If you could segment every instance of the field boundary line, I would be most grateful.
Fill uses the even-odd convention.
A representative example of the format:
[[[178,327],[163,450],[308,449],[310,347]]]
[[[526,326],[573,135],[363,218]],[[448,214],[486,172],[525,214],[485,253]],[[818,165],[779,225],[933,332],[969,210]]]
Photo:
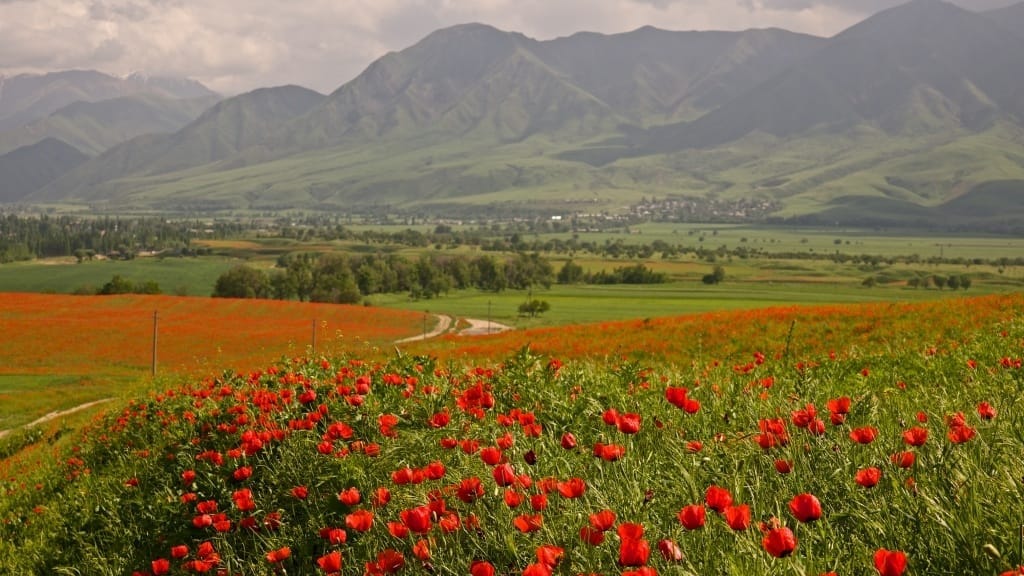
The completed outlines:
[[[50,412],[39,418],[31,422],[20,427],[22,429],[30,428],[70,414],[90,408],[94,406],[114,400],[114,398],[105,398],[78,405],[68,409]],[[18,428],[12,429],[0,430],[0,439],[11,433]]]

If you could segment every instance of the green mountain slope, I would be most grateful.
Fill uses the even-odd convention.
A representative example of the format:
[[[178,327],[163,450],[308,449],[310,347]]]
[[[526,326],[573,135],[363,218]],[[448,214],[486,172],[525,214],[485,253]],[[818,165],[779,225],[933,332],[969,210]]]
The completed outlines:
[[[818,53],[751,91],[692,122],[653,129],[635,142],[643,154],[690,148],[714,148],[757,131],[785,138],[818,128],[842,132],[864,123],[892,135],[915,135],[962,129],[972,131],[988,129],[1002,115],[1019,122],[1024,118],[1024,39],[980,15],[937,0],[914,0],[908,4],[882,12],[836,36]]]
[[[33,191],[47,184],[88,159],[88,157],[72,146],[52,138],[47,138],[33,145],[17,149],[0,157],[0,202],[5,203],[20,202]]]
[[[59,139],[90,155],[97,155],[115,145],[141,135],[175,132],[194,120],[217,101],[217,97],[206,97],[190,99],[173,99],[144,95],[115,98],[93,102],[74,102],[46,117],[35,120],[25,125],[0,133],[0,154],[50,138]]]
[[[660,123],[692,117],[713,108],[776,75],[822,46],[824,39],[775,29],[738,32],[672,32],[646,27],[629,33],[608,36],[591,33],[583,33],[539,44],[537,51],[552,67],[561,71],[576,84],[609,105],[619,114],[638,124]]]
[[[92,102],[134,95],[146,95],[174,99],[210,98],[218,96],[199,83],[191,80],[148,76],[137,74],[122,78],[115,77],[95,71],[72,70],[41,75],[24,74],[11,77],[0,77],[0,131],[15,128],[39,118],[43,118],[75,102]]]
[[[293,209],[406,211],[464,214],[622,211],[643,197],[677,195],[725,200],[752,200],[778,208],[773,217],[832,223],[918,223],[953,227],[998,222],[1024,205],[1024,196],[1013,193],[1024,168],[1024,37],[990,18],[938,0],[916,0],[865,20],[829,40],[770,30],[729,33],[670,32],[647,28],[612,36],[581,34],[544,43],[475,23],[438,31],[406,50],[385,56],[327,97],[292,86],[256,92],[224,101],[174,135],[141,137],[90,160],[29,197],[36,202],[84,202],[114,210],[259,210]],[[1005,210],[962,208],[974,202],[992,208],[999,200]]]
[[[1020,2],[1006,7],[993,10],[983,13],[989,18],[1009,30],[1020,34],[1024,34],[1024,2]]]
[[[156,175],[218,162],[234,156],[243,150],[254,156],[260,155],[260,144],[285,122],[306,113],[324,98],[318,93],[295,85],[258,90],[221,101],[178,132],[167,135],[145,135],[111,148],[92,161],[84,164],[33,195],[32,200],[43,201],[64,198],[96,199],[102,195],[97,189],[102,184],[122,178],[127,174]]]

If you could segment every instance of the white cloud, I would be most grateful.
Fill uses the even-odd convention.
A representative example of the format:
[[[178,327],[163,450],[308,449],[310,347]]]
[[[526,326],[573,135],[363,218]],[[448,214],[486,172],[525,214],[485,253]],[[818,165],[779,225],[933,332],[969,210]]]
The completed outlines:
[[[407,47],[437,28],[476,20],[542,40],[583,30],[614,33],[651,25],[667,29],[742,29],[756,27],[776,27],[828,36],[864,17],[866,12],[897,4],[899,0],[303,0],[295,3],[276,0],[0,0],[0,75],[27,71],[40,72],[72,68],[92,68],[119,75],[135,71],[192,77],[223,93],[234,93],[262,86],[296,83],[328,93],[350,79],[383,53]],[[1009,2],[1013,0],[960,0],[964,2]]]

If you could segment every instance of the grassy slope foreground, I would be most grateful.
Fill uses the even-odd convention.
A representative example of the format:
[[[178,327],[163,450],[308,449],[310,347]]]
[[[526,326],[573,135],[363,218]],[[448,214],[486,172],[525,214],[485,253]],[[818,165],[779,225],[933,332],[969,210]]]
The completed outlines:
[[[676,321],[678,332],[640,322],[593,328],[640,348],[649,345],[644,329],[675,335],[678,350],[653,349],[641,362],[620,359],[610,349],[603,360],[540,357],[522,348],[497,365],[487,350],[482,362],[444,362],[408,354],[380,360],[351,357],[296,359],[255,371],[194,380],[113,409],[86,432],[79,446],[55,467],[4,480],[0,512],[0,573],[183,574],[555,574],[998,574],[1024,563],[1020,547],[1024,414],[1021,408],[1024,298],[1012,296],[896,306],[861,306],[834,310],[802,308]],[[687,337],[710,323],[722,324],[710,335]]]

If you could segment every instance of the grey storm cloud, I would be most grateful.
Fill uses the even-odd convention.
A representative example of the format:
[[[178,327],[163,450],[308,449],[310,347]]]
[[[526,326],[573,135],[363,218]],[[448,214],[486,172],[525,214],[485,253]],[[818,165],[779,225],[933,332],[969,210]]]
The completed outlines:
[[[0,0],[0,75],[76,68],[95,69],[119,75],[137,71],[194,78],[227,95],[265,86],[295,83],[328,93],[358,74],[380,55],[408,47],[436,29],[468,22],[481,22],[543,40],[585,30],[604,33],[624,32],[647,25],[679,30],[777,27],[824,36],[835,34],[873,12],[896,5],[902,0],[305,0],[294,2],[275,0]],[[1009,4],[1015,0],[955,0],[975,10]]]

